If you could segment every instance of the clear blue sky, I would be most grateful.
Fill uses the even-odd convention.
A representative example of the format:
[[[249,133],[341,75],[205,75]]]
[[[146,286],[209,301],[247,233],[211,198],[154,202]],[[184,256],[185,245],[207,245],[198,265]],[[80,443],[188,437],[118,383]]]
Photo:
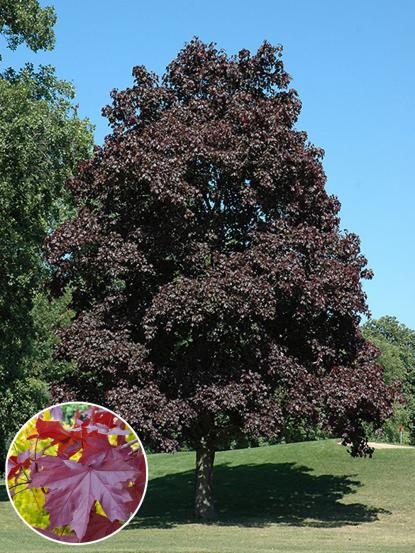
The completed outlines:
[[[41,0],[43,5],[54,4],[58,15],[56,48],[54,52],[33,54],[21,47],[14,53],[4,53],[4,64],[21,65],[25,60],[56,65],[59,76],[75,83],[81,115],[89,117],[96,126],[96,140],[99,144],[108,130],[99,110],[109,101],[109,91],[113,88],[123,88],[131,84],[131,66],[142,64],[159,73],[194,34],[205,41],[214,41],[231,54],[245,47],[254,52],[263,40],[283,44],[286,67],[303,102],[303,111],[298,127],[307,131],[311,140],[326,150],[324,165],[328,176],[328,190],[339,197],[342,204],[342,227],[360,234],[363,250],[376,277],[365,286],[373,316],[394,315],[402,322],[415,329],[414,293],[415,285],[414,207],[415,116],[414,103],[415,79],[415,3],[411,0],[351,0],[344,2],[329,0],[249,0],[158,0]]]

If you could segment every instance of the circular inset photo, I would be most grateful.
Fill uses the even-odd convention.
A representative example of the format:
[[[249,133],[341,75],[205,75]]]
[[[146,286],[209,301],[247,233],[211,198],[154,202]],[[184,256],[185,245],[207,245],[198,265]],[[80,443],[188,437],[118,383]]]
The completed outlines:
[[[6,464],[7,488],[10,500],[21,519],[39,534],[54,541],[76,544],[90,543],[106,539],[124,527],[137,512],[143,500],[147,485],[147,462],[145,452],[138,436],[126,421],[108,409],[94,404],[68,402],[45,409],[33,417],[19,430],[9,449]]]

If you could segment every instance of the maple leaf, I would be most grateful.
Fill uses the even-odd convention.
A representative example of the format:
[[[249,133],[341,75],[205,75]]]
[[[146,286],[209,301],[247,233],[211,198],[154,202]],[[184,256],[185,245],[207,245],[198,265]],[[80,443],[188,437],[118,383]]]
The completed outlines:
[[[108,460],[116,462],[117,461],[124,461],[126,460],[122,455],[120,450],[116,446],[112,446],[107,439],[105,441],[92,435],[84,445],[83,453],[79,460],[79,463],[87,465],[99,465]],[[118,459],[114,459],[114,454],[116,450],[118,453]]]
[[[135,468],[136,472],[136,477],[134,482],[138,484],[145,483],[147,470],[146,467],[145,458],[142,449],[137,449],[132,451],[127,448],[124,447],[120,448],[123,453],[127,450],[128,454],[126,458],[126,462],[131,466]]]
[[[34,438],[43,439],[52,438],[51,446],[58,444],[58,454],[69,457],[78,451],[82,447],[80,432],[77,428],[78,435],[74,433],[73,429],[65,429],[61,422],[52,420],[46,421],[40,418],[38,418],[36,422],[36,434],[29,435],[27,439],[29,440]]]
[[[144,492],[145,487],[147,480],[147,469],[144,455],[142,450],[136,450],[130,457],[128,463],[136,468],[136,477],[132,485],[129,489],[130,493],[132,497],[132,501],[130,504],[130,509],[134,512],[138,505]]]
[[[107,461],[99,465],[87,465],[59,457],[43,457],[38,462],[38,472],[32,473],[32,481],[28,488],[36,488],[45,487],[49,489],[46,495],[45,507],[50,514],[50,529],[70,525],[80,540],[84,537],[87,530],[90,513],[92,508],[98,499],[110,521],[121,520],[127,520],[130,514],[129,503],[131,499],[128,489],[128,483],[136,479],[136,469],[129,464],[111,461]]]
[[[29,440],[34,438],[43,439],[52,438],[53,440],[52,445],[66,440],[72,436],[69,431],[63,427],[61,422],[52,420],[46,421],[40,418],[36,419],[36,433],[31,435],[26,438]]]
[[[121,421],[113,414],[109,411],[93,407],[90,414],[90,419],[92,423],[100,423],[108,427],[108,428],[112,428],[120,425]]]
[[[110,521],[107,517],[100,515],[95,512],[91,512],[89,520],[87,529],[85,534],[81,541],[86,542],[94,541],[102,538],[111,534],[121,527],[121,523],[117,521]]]
[[[121,447],[112,445],[108,440],[103,440],[92,434],[86,442],[85,441],[83,452],[79,462],[83,464],[92,464],[96,465],[106,461],[119,462],[124,462],[129,463],[131,450],[130,448]],[[132,465],[135,469],[134,465]]]
[[[104,441],[107,441],[108,428],[104,426],[104,430],[97,426],[91,426],[88,420],[84,421],[78,421],[74,428],[64,428],[61,422],[57,421],[45,421],[39,418],[36,422],[36,427],[37,433],[30,436],[26,439],[31,439],[35,438],[42,439],[50,438],[53,440],[50,445],[59,444],[58,449],[58,455],[69,458],[81,449],[87,442],[92,434]]]
[[[128,503],[128,507],[131,513],[135,513],[136,510],[142,498],[144,490],[144,483],[143,485],[134,483],[134,485],[129,487],[128,491],[130,495],[130,500]]]
[[[118,426],[116,427],[109,427],[101,423],[96,423],[92,424],[88,424],[86,427],[89,432],[96,432],[100,434],[107,435],[111,435],[126,436],[130,434],[130,430],[124,429]]]
[[[36,437],[42,440],[46,438],[52,438],[53,442],[49,445],[59,444],[58,449],[58,456],[70,457],[82,448],[82,434],[80,428],[64,428],[60,421],[45,421],[39,418],[36,422],[37,435],[29,436],[28,439]]]
[[[22,453],[20,453],[16,456],[10,456],[7,462],[8,474],[7,478],[10,479],[19,473],[24,468],[28,468],[31,462],[30,455],[30,447]]]

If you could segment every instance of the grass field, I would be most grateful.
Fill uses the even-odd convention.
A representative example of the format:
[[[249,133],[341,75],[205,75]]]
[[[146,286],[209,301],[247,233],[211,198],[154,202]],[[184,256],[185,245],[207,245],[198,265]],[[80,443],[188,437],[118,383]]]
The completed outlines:
[[[139,515],[128,527],[112,538],[100,543],[82,546],[82,550],[91,553],[105,552],[124,553],[251,553],[255,552],[306,553],[394,553],[415,551],[415,449],[378,450],[372,459],[352,459],[343,448],[332,440],[221,452],[217,454],[215,473],[215,490],[219,522],[203,525],[191,522],[194,453],[149,456],[150,480],[147,495]],[[41,553],[74,551],[74,546],[55,544],[37,536],[18,519],[3,488],[0,500],[0,551],[7,553]]]

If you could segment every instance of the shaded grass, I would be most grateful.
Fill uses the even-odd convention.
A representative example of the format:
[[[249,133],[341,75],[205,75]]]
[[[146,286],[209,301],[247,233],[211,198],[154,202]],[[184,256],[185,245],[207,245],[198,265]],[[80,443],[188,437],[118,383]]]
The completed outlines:
[[[217,454],[214,480],[218,521],[207,525],[194,524],[192,517],[194,453],[149,456],[150,480],[147,495],[139,514],[129,526],[115,537],[95,545],[84,546],[87,551],[142,552],[232,553],[257,551],[331,553],[337,551],[393,553],[415,551],[415,478],[414,474],[415,450],[378,450],[373,459],[353,459],[332,440],[222,452]],[[1,530],[0,550],[12,552],[74,550],[69,547],[48,542],[35,535],[20,522],[6,501],[0,503]]]
[[[314,475],[311,468],[291,462],[277,463],[249,464],[235,467],[230,463],[223,463],[216,467],[214,480],[218,518],[217,522],[253,526],[263,526],[270,523],[281,523],[295,525],[339,526],[377,520],[377,516],[383,509],[372,508],[360,503],[344,504],[339,501],[346,495],[353,494],[361,484],[353,475]],[[166,474],[151,481],[148,498],[140,515],[130,527],[171,527],[180,523],[192,521],[193,481],[193,471],[186,471],[180,473]],[[177,500],[179,493],[182,499],[179,505]]]

